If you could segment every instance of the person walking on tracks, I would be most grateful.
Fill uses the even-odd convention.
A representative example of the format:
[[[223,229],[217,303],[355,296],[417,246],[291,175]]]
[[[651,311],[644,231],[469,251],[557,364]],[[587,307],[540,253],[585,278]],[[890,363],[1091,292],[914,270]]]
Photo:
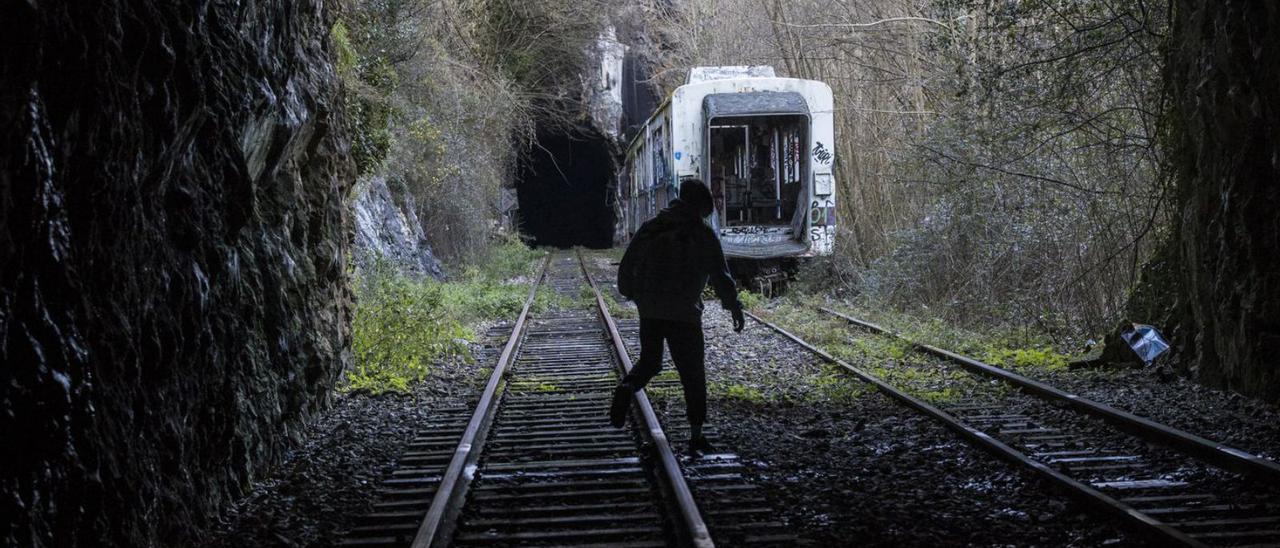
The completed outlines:
[[[678,199],[639,229],[622,258],[618,274],[618,288],[621,294],[636,303],[640,318],[640,358],[615,389],[610,407],[610,421],[616,427],[623,427],[632,396],[658,374],[662,366],[664,340],[669,350],[683,388],[690,427],[690,451],[696,453],[713,452],[702,431],[706,416],[706,384],[702,324],[702,293],[709,278],[723,307],[732,314],[734,331],[741,332],[745,324],[735,285],[729,274],[719,239],[703,219],[713,211],[713,199],[707,186],[698,179],[686,179],[681,184]]]

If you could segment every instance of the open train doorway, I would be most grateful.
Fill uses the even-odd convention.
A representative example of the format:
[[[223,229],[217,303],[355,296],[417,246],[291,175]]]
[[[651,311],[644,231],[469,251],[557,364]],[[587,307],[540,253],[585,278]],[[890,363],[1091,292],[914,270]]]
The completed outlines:
[[[614,180],[615,162],[608,139],[593,129],[579,127],[576,131],[540,130],[532,147],[520,157],[516,183],[521,233],[532,240],[533,245],[563,248],[577,246],[599,249],[611,247],[614,233],[614,212],[610,199],[610,184]]]
[[[804,170],[807,116],[764,116],[715,119],[709,127],[709,168],[719,227],[789,227],[797,222],[797,209],[802,198]]]

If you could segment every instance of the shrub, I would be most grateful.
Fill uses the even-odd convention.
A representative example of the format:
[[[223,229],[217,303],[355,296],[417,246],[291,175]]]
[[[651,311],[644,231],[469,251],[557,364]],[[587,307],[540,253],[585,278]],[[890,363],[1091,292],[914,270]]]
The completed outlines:
[[[529,248],[515,239],[500,242],[489,247],[478,261],[467,266],[461,275],[442,284],[443,303],[448,315],[463,325],[472,326],[502,318],[514,317],[519,312],[528,293],[529,285],[537,273],[543,253]],[[535,310],[543,310],[546,302],[540,298],[535,304]]]
[[[406,391],[429,374],[431,364],[443,359],[468,356],[468,343],[475,339],[476,328],[483,323],[514,316],[521,309],[542,253],[528,248],[517,242],[506,242],[492,246],[481,261],[469,267],[456,279],[441,282],[430,278],[415,279],[402,274],[386,261],[375,261],[374,265],[357,276],[357,304],[353,327],[353,347],[355,366],[347,375],[342,389],[373,392]]]
[[[353,350],[356,368],[348,372],[345,389],[378,392],[407,390],[410,383],[420,380],[428,374],[430,364],[439,357],[464,352],[466,331],[461,324],[445,316],[441,287],[435,283],[414,281],[379,265],[358,279],[359,293],[353,325]]]

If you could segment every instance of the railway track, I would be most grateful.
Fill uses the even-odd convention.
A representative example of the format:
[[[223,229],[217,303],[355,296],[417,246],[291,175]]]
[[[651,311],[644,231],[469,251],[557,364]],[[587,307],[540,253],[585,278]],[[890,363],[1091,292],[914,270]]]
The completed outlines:
[[[873,386],[893,399],[936,420],[973,445],[1033,473],[1090,506],[1114,516],[1159,545],[1202,546],[1280,546],[1280,467],[1271,461],[1081,397],[985,363],[927,345],[911,344],[914,351],[927,358],[925,367],[948,367],[974,378],[966,380],[962,400],[936,405],[838,358],[759,316],[748,313],[750,317]],[[878,326],[823,307],[822,311],[877,336],[902,338]]]
[[[473,410],[452,409],[440,414],[435,424],[427,425],[380,487],[380,502],[349,533],[342,544],[356,546],[572,545],[579,546],[713,546],[713,536],[737,543],[770,543],[792,538],[779,532],[780,525],[765,519],[771,513],[761,497],[754,495],[733,455],[716,455],[701,459],[678,459],[643,390],[636,394],[628,430],[613,429],[607,422],[608,399],[620,373],[631,365],[616,326],[579,256],[561,253],[547,257]],[[582,295],[584,286],[595,296],[589,309],[561,311],[534,318],[530,310],[538,291],[551,291],[570,299]],[[698,503],[712,497],[709,514]]]

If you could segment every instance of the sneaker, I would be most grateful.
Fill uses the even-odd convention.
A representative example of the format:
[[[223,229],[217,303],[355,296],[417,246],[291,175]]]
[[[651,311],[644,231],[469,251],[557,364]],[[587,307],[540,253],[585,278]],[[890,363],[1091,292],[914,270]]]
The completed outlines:
[[[613,395],[609,412],[610,422],[615,428],[621,428],[625,426],[626,418],[628,413],[633,392],[629,386],[620,383],[615,389]]]
[[[689,453],[699,456],[717,452],[714,446],[708,442],[705,437],[700,437],[689,440]]]

